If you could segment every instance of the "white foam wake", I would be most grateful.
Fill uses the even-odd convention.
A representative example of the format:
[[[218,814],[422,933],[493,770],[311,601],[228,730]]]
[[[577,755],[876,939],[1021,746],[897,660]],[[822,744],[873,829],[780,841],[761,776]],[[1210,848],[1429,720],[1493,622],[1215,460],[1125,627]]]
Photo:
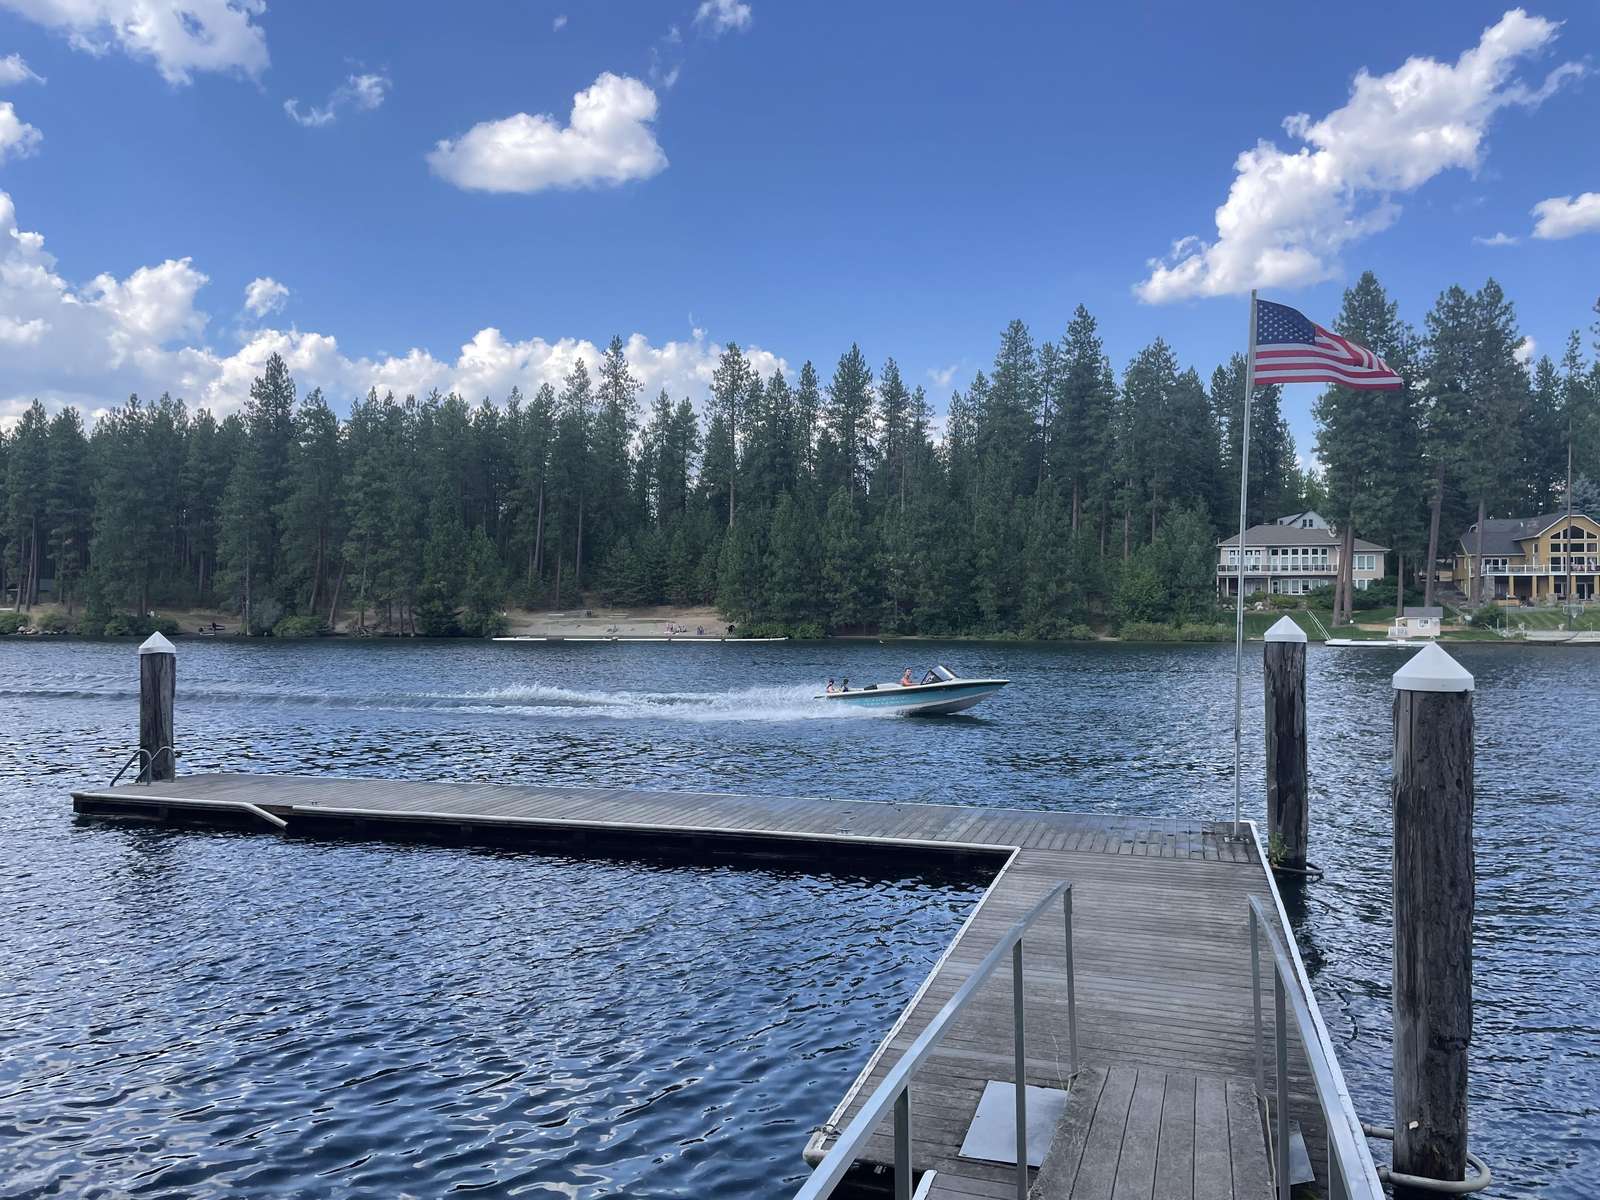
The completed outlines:
[[[887,715],[840,705],[829,705],[817,698],[815,685],[764,686],[717,692],[590,691],[538,684],[523,684],[472,692],[429,695],[429,702],[463,711],[521,711],[533,715],[577,718],[596,717],[615,719],[660,719],[705,722],[739,721],[778,722],[818,719],[846,719]]]

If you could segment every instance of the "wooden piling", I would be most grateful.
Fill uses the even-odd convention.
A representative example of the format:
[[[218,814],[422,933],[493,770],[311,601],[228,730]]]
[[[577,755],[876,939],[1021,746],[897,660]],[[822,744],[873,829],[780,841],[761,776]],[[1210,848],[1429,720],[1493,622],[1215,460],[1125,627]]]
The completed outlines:
[[[1474,902],[1473,813],[1473,677],[1439,646],[1430,644],[1394,675],[1394,954],[1393,1003],[1394,1171],[1433,1179],[1459,1181],[1465,1178],[1467,1143],[1467,1057],[1471,1034],[1472,932]],[[1437,1193],[1397,1184],[1394,1200],[1436,1200]]]
[[[1307,868],[1308,806],[1306,707],[1305,683],[1307,638],[1300,626],[1287,616],[1279,620],[1265,635],[1264,664],[1267,798],[1269,849],[1274,865],[1301,872]]]
[[[139,647],[140,677],[139,742],[144,755],[140,779],[148,781],[170,780],[175,776],[175,749],[173,739],[175,684],[175,649],[170,641],[159,633],[154,633]]]

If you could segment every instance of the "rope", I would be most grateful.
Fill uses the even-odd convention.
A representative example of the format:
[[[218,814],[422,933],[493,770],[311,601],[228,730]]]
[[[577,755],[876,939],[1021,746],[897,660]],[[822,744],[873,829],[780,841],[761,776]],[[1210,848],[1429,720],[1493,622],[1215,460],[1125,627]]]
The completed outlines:
[[[1442,1180],[1402,1173],[1381,1165],[1377,1169],[1381,1180],[1388,1183],[1452,1195],[1468,1195],[1484,1190],[1493,1184],[1492,1171],[1488,1164],[1469,1149],[1465,1157],[1475,1173],[1473,1177],[1460,1181]],[[1393,1142],[1394,1129],[1362,1122],[1362,1128],[1367,1137]]]

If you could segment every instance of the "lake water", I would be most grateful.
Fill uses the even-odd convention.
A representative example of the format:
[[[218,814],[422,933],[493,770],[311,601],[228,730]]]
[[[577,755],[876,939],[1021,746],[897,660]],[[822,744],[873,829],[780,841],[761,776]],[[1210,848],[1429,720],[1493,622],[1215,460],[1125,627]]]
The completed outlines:
[[[977,897],[973,879],[830,876],[361,842],[325,843],[72,822],[65,792],[109,777],[136,732],[133,644],[0,640],[0,830],[0,1167],[0,1196],[441,1196],[785,1196],[805,1174],[797,1156]],[[521,645],[339,642],[179,644],[178,729],[183,767],[697,789],[1222,818],[1231,814],[1231,647],[1042,646],[1025,644]],[[1498,1197],[1588,1197],[1600,1172],[1600,908],[1592,867],[1600,846],[1600,742],[1592,736],[1600,659],[1591,649],[1463,646],[1456,651],[1478,680],[1476,1010],[1471,1099],[1474,1146],[1495,1164]],[[1402,654],[1310,649],[1311,853],[1328,878],[1289,898],[1299,940],[1363,1117],[1388,1123],[1390,677]],[[838,714],[810,699],[829,674],[865,683],[933,662],[1017,682],[969,716],[936,721]],[[1250,648],[1248,780],[1261,780],[1259,646]]]

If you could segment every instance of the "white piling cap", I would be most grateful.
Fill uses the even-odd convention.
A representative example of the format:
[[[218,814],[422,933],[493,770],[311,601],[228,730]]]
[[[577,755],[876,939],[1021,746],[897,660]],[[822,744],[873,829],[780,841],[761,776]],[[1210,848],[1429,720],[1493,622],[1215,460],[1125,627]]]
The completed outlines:
[[[1392,676],[1394,690],[1437,692],[1473,692],[1475,678],[1437,643],[1429,643]]]
[[[140,646],[138,651],[139,655],[152,654],[175,654],[175,648],[171,642],[159,632],[155,632]]]
[[[1269,629],[1263,639],[1268,642],[1298,642],[1303,643],[1307,641],[1307,635],[1301,627],[1289,617],[1285,615]]]

